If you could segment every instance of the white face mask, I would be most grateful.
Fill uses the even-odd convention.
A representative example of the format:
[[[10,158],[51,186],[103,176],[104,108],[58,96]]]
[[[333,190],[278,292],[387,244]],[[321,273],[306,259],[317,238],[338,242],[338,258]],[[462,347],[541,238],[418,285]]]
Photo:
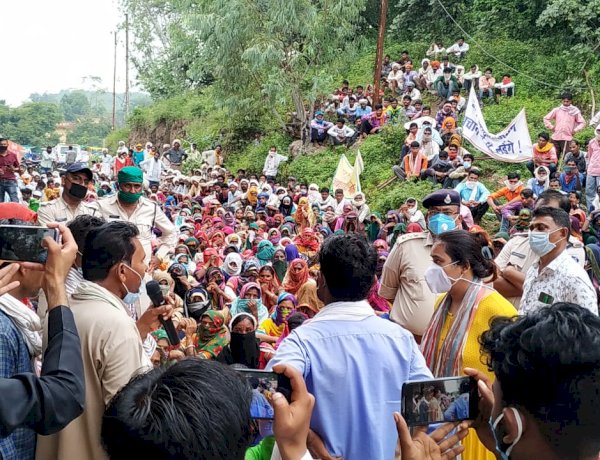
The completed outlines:
[[[417,211],[417,207],[415,206],[416,207],[408,208],[408,212],[412,217]]]
[[[477,182],[476,181],[472,181],[468,180],[465,183],[466,187],[472,189],[476,186]]]
[[[600,132],[596,132],[595,134],[595,138],[598,140],[600,140]]]
[[[514,184],[512,184],[507,180],[506,182],[505,180],[505,185],[508,189],[509,191],[514,192],[521,184],[521,182],[518,182]]]
[[[457,264],[459,262],[453,262],[442,267],[434,263],[428,267],[424,274],[424,278],[428,286],[432,293],[439,294],[448,292],[456,281],[450,278],[443,269],[445,267]]]

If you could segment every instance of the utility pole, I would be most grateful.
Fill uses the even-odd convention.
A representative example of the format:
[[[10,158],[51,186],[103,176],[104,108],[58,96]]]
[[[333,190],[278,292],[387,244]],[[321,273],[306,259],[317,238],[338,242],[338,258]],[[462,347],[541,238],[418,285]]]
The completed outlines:
[[[125,70],[125,80],[126,78],[125,87],[125,101],[124,105],[125,119],[128,117],[129,111],[130,102],[129,93],[129,27],[128,14],[125,14],[125,53],[126,57],[125,62],[126,67]]]
[[[374,73],[374,88],[373,103],[374,105],[380,103],[380,91],[381,69],[383,61],[384,44],[385,36],[386,22],[388,6],[388,0],[381,0],[380,7],[380,13],[376,55],[376,59]]]
[[[116,128],[116,88],[117,66],[117,29],[114,32],[114,51],[113,74],[113,80],[112,103],[112,130],[114,131]]]

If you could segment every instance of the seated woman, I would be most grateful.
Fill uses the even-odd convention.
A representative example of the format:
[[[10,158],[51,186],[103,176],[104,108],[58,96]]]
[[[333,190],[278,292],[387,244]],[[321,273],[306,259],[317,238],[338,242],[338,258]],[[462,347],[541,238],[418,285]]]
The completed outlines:
[[[276,275],[275,268],[271,265],[264,265],[259,271],[259,280],[262,291],[262,301],[269,311],[269,313],[272,313],[277,303],[277,299],[281,289],[280,283]]]
[[[231,321],[229,325],[231,338],[229,344],[224,347],[222,352],[218,356],[216,360],[228,365],[239,364],[251,369],[260,369],[265,367],[260,367],[260,354],[259,341],[256,336],[257,323],[255,318],[251,314],[245,313],[238,313]]]
[[[174,299],[174,311],[171,318],[175,326],[177,327],[177,325],[183,317],[184,304],[182,298],[173,291],[175,286],[172,276],[166,272],[158,270],[155,270],[152,275],[153,280],[158,282],[163,296],[172,295]]]
[[[295,296],[286,292],[283,292],[278,296],[276,308],[272,315],[261,323],[260,324],[257,336],[261,341],[272,344],[276,343],[278,338],[281,336],[284,330],[287,319],[290,314],[294,313],[298,303]]]
[[[297,248],[299,252],[305,255],[310,258],[314,257],[319,249],[320,245],[320,241],[318,236],[312,228],[304,228],[300,234],[295,237],[293,241]]]
[[[260,266],[262,267],[270,263],[273,256],[274,256],[275,250],[272,242],[266,239],[259,242],[257,247],[256,256]]]
[[[254,282],[250,282],[243,285],[240,292],[240,296],[233,301],[230,309],[230,313],[232,317],[240,313],[251,313],[257,320],[258,324],[267,319],[269,314],[267,309],[262,302],[262,292],[260,286]]]
[[[288,293],[296,295],[302,286],[309,281],[309,271],[307,262],[302,259],[298,258],[290,262],[283,284],[283,289]]]
[[[197,332],[193,339],[194,344],[188,344],[185,351],[187,356],[198,356],[207,359],[216,359],[223,349],[229,342],[229,332],[227,328],[224,324],[225,320],[221,312],[209,310],[202,315],[200,324],[198,326]]]

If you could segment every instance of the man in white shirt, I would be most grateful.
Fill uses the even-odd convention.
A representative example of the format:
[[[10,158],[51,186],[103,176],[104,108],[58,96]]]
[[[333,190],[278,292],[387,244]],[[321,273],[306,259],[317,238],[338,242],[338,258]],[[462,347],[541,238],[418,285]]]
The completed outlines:
[[[335,209],[335,214],[336,216],[340,216],[343,214],[343,210],[344,206],[351,203],[349,200],[345,199],[344,195],[344,191],[341,189],[336,189],[335,192],[335,201],[333,205]]]
[[[460,37],[457,42],[447,49],[447,55],[453,54],[456,58],[463,59],[469,50],[469,45],[465,42],[463,37]]]
[[[160,153],[157,151],[154,156],[145,160],[140,163],[140,167],[144,172],[145,177],[148,181],[150,186],[154,185],[158,186],[160,184],[160,180],[161,176],[164,171],[165,167],[163,163],[160,159]]]
[[[529,243],[532,251],[540,257],[539,261],[534,263],[527,272],[525,279],[519,313],[525,314],[556,302],[568,302],[576,304],[598,314],[597,296],[589,277],[585,271],[566,251],[570,229],[570,216],[564,210],[548,207],[541,207],[535,209],[530,226]]]
[[[329,188],[325,187],[320,189],[321,199],[317,202],[322,212],[325,212],[327,208],[331,206],[335,209],[337,205],[336,201],[330,194]],[[342,195],[343,197],[343,192]]]
[[[506,298],[518,309],[520,305],[526,274],[530,268],[539,258],[530,247],[527,233],[517,233],[511,237],[495,260],[499,270],[498,276],[494,283],[494,288]],[[552,207],[561,209],[566,212],[570,209],[569,198],[554,190],[547,190],[538,197],[535,208],[546,207]],[[566,252],[575,262],[583,268],[585,263],[585,256],[584,245],[571,235],[568,240]]]
[[[345,121],[343,118],[339,118],[336,123],[336,124],[329,128],[327,132],[334,146],[335,145],[345,145],[349,146],[356,131],[345,125]]]
[[[267,180],[275,181],[280,163],[288,160],[288,157],[280,154],[277,151],[277,147],[274,145],[272,145],[266,158],[263,169],[263,173],[267,178]]]

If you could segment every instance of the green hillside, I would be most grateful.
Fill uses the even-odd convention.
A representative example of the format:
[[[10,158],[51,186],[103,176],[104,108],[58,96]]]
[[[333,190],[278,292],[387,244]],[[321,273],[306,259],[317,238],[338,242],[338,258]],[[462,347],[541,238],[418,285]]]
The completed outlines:
[[[269,145],[274,144],[284,153],[298,132],[292,114],[323,100],[347,78],[351,86],[372,84],[375,55],[375,30],[372,23],[380,2],[363,0],[351,4],[336,0],[323,1],[317,6],[307,0],[280,1],[266,0],[259,5],[247,0],[236,0],[215,24],[217,2],[209,2],[191,15],[174,1],[156,1],[155,16],[167,10],[173,21],[185,23],[189,33],[182,36],[173,22],[167,30],[176,44],[164,50],[163,59],[147,60],[138,73],[155,100],[153,105],[135,110],[121,136],[129,134],[132,141],[153,126],[184,121],[182,133],[186,143],[196,142],[200,149],[222,144],[226,153],[226,166],[233,170],[242,167],[254,172],[260,172]],[[402,50],[408,50],[417,70],[432,39],[442,37],[447,46],[468,29],[471,49],[462,65],[478,64],[481,69],[492,66],[496,79],[509,72],[516,84],[516,97],[484,106],[484,116],[491,132],[500,131],[525,106],[532,140],[543,130],[542,116],[559,104],[559,95],[564,89],[572,92],[586,119],[590,119],[595,92],[600,86],[600,61],[597,53],[600,31],[589,17],[590,12],[600,12],[600,0],[594,0],[578,9],[566,0],[539,2],[472,0],[447,5],[447,16],[436,1],[401,0],[389,10],[385,52],[396,59]],[[392,184],[379,192],[376,187],[391,176],[391,167],[398,159],[405,133],[399,129],[387,128],[381,135],[373,136],[346,152],[343,148],[327,148],[315,155],[298,157],[280,168],[282,175],[291,174],[306,182],[329,185],[340,155],[344,151],[352,163],[358,148],[366,165],[361,181],[369,203],[377,210],[396,208],[408,195],[420,198],[432,189],[428,183]],[[484,171],[484,182],[494,189],[507,171],[517,168],[529,176],[523,165],[512,165],[486,160],[479,163]],[[166,77],[162,72],[166,64],[164,56],[176,56],[183,75]],[[590,127],[576,136],[581,141],[588,141],[593,133]],[[117,135],[109,137],[109,145],[116,145]],[[253,143],[256,133],[262,137],[259,145]],[[336,13],[335,20],[326,21],[332,11]],[[138,2],[130,1],[134,11]]]

